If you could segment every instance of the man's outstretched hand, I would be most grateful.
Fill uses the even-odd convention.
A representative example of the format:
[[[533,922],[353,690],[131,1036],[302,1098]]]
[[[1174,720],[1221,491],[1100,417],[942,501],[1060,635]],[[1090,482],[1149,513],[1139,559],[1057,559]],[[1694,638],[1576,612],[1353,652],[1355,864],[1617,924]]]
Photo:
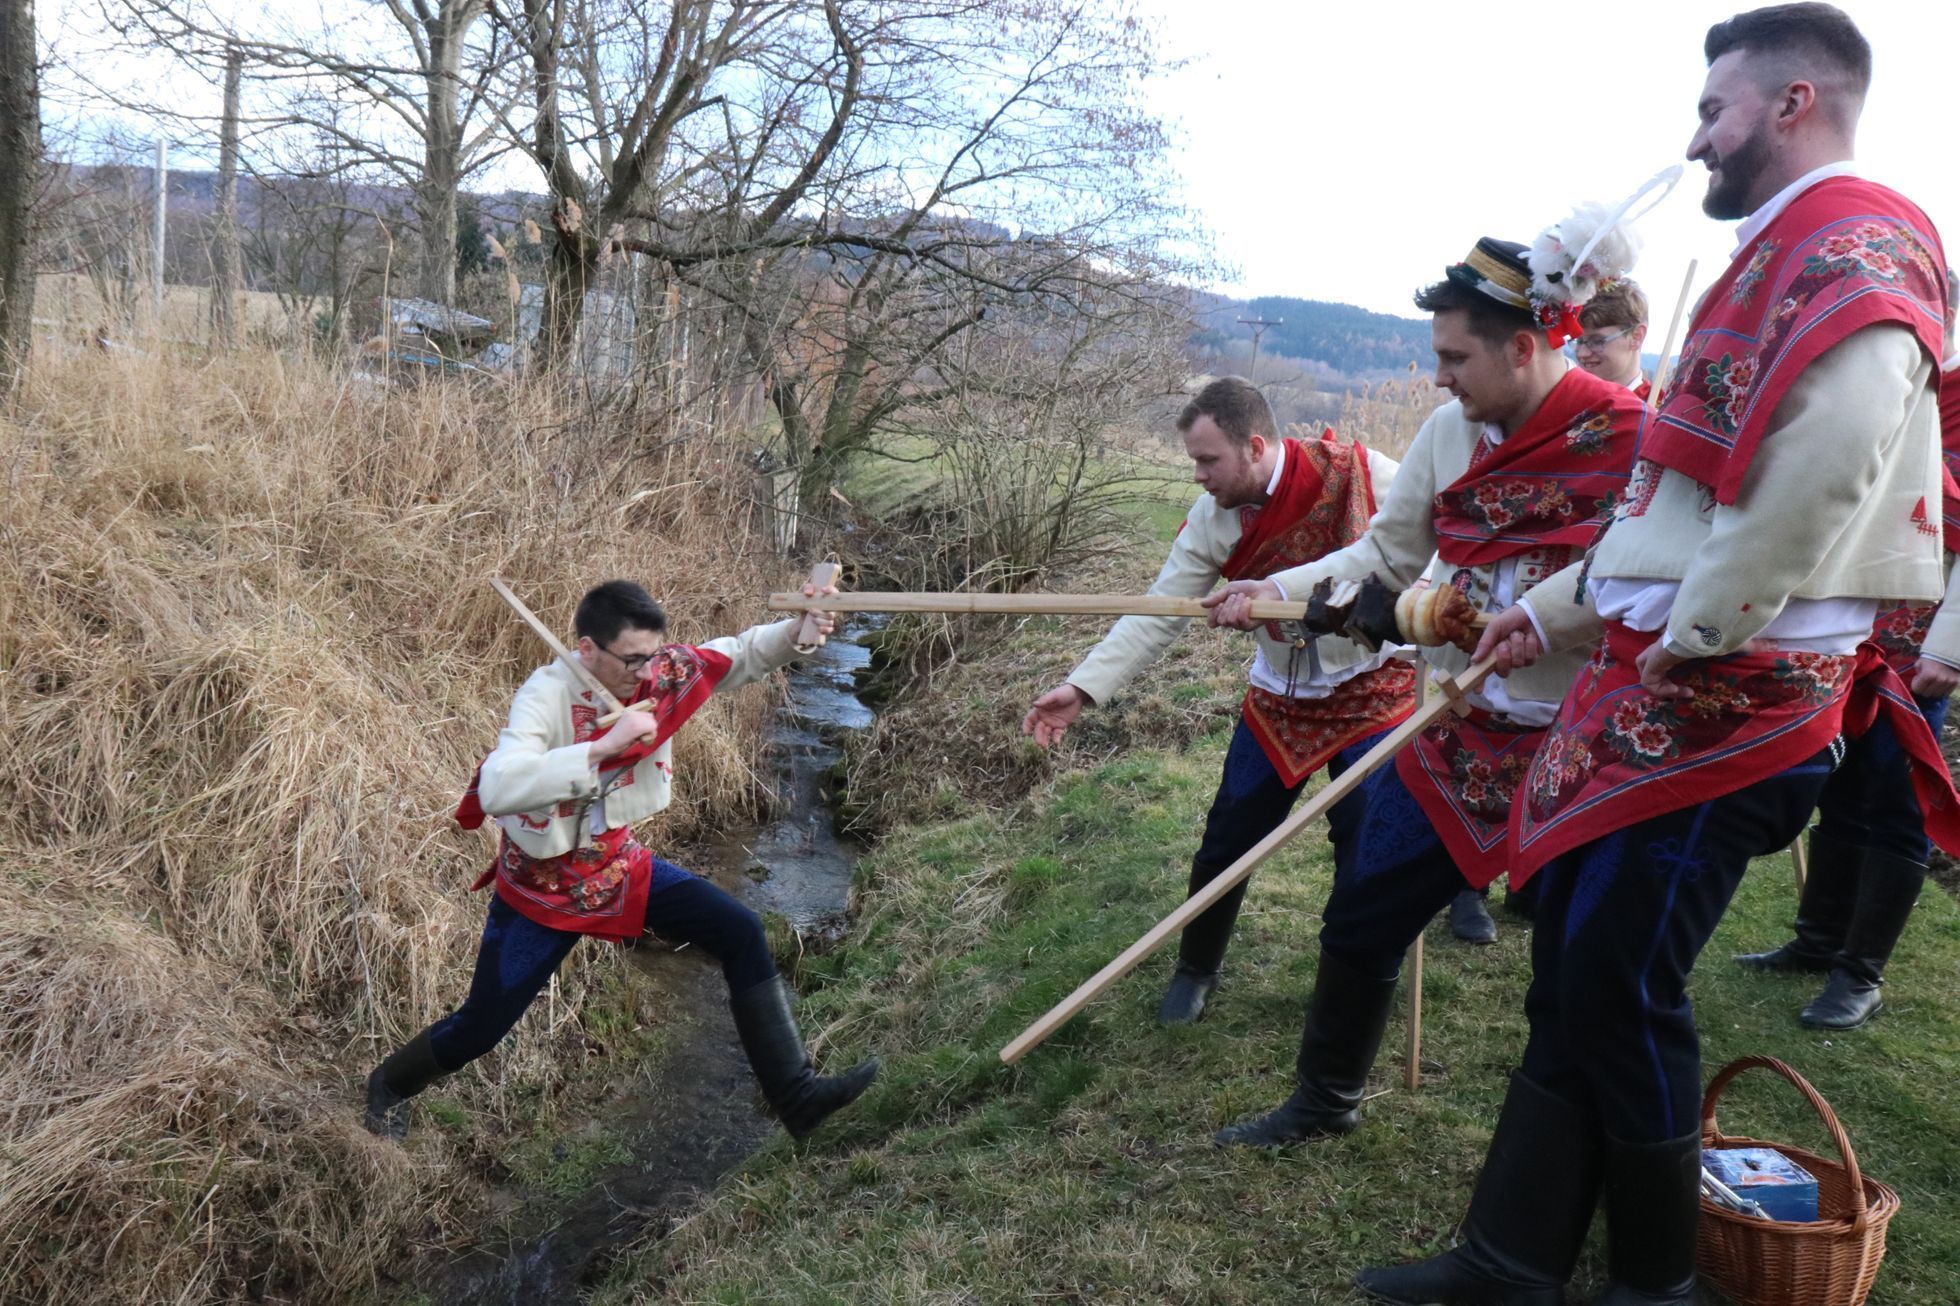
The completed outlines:
[[[1282,601],[1285,596],[1279,586],[1271,580],[1233,581],[1201,600],[1203,606],[1210,610],[1209,624],[1214,627],[1226,627],[1248,631],[1257,629],[1264,623],[1251,617],[1252,601]]]
[[[1047,748],[1059,742],[1090,700],[1084,692],[1071,684],[1064,683],[1046,692],[1035,701],[1023,719],[1023,734],[1031,734],[1038,745]]]

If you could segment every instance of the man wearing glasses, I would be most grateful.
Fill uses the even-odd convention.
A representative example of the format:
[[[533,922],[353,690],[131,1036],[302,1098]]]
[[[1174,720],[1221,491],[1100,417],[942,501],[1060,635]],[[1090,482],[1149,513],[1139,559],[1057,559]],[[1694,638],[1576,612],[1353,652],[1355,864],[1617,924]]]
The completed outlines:
[[[1580,323],[1585,331],[1573,341],[1575,362],[1583,369],[1605,380],[1631,388],[1644,401],[1650,397],[1652,386],[1641,368],[1641,352],[1647,333],[1649,306],[1645,294],[1632,279],[1623,279],[1598,294],[1580,310]]]
[[[422,1031],[374,1070],[367,1083],[366,1124],[381,1137],[399,1140],[408,1132],[408,1100],[435,1080],[488,1053],[506,1035],[584,934],[623,943],[647,934],[698,947],[720,964],[729,987],[738,1035],[769,1103],[791,1134],[801,1137],[864,1091],[879,1070],[874,1058],[839,1076],[816,1076],[757,915],[722,890],[649,852],[633,837],[632,826],[668,806],[673,778],[672,735],[716,691],[760,680],[795,657],[797,618],[692,646],[666,641],[666,613],[642,586],[616,579],[589,590],[576,610],[577,659],[627,710],[606,729],[599,722],[606,705],[565,664],[555,661],[533,671],[513,700],[508,722],[455,813],[459,824],[473,829],[492,816],[503,832],[496,858],[474,887],[496,884],[468,997],[460,1008]],[[817,613],[817,628],[828,635],[835,618]]]

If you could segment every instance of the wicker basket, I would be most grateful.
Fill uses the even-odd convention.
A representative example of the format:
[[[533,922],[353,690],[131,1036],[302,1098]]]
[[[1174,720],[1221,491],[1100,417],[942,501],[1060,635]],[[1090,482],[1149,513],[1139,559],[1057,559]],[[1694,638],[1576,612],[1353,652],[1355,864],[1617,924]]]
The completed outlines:
[[[1749,1056],[1730,1063],[1713,1078],[1703,1099],[1701,1129],[1704,1148],[1761,1147],[1775,1149],[1817,1178],[1819,1221],[1804,1223],[1765,1221],[1728,1210],[1702,1197],[1697,1258],[1699,1273],[1742,1306],[1863,1306],[1885,1252],[1886,1228],[1901,1203],[1896,1191],[1861,1172],[1851,1144],[1833,1110],[1804,1078],[1775,1057]],[[1794,1146],[1720,1133],[1715,1120],[1716,1105],[1728,1084],[1742,1071],[1754,1068],[1769,1069],[1795,1085],[1822,1119],[1842,1160],[1829,1160]]]

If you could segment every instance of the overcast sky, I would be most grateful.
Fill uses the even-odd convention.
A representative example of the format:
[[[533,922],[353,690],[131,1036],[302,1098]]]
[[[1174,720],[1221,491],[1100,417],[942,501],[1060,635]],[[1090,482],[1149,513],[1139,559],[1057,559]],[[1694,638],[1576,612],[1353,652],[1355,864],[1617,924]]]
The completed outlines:
[[[1639,4],[1496,5],[1422,0],[1133,0],[1159,27],[1163,52],[1187,65],[1153,85],[1151,106],[1175,128],[1184,202],[1206,229],[1230,277],[1221,290],[1333,300],[1416,317],[1409,297],[1485,234],[1526,241],[1582,201],[1615,202],[1684,154],[1705,69],[1700,46],[1708,25],[1737,11],[1735,0],[1652,0]],[[1960,149],[1955,149],[1952,102],[1960,76],[1960,8],[1950,0],[1840,0],[1874,46],[1875,76],[1857,151],[1867,175],[1904,191],[1940,225],[1960,232]],[[1697,289],[1718,275],[1733,247],[1732,226],[1701,216],[1707,172],[1695,163],[1669,199],[1640,224],[1648,243],[1636,275],[1651,290],[1657,349],[1691,258],[1698,259]],[[43,0],[45,38],[82,41],[101,21],[94,0]],[[486,184],[542,188],[534,172],[511,163]],[[217,0],[223,9],[248,12],[256,0]],[[132,83],[165,75],[130,65]],[[327,14],[348,0],[317,0]],[[202,87],[185,86],[187,95],[213,99]]]
[[[1179,131],[1178,165],[1220,257],[1237,269],[1228,291],[1334,300],[1415,317],[1409,297],[1485,234],[1526,242],[1581,201],[1617,202],[1661,168],[1683,159],[1705,70],[1701,47],[1707,27],[1743,8],[1731,0],[1651,0],[1638,4],[1509,5],[1429,2],[1283,3],[1273,0],[1142,0],[1160,22],[1164,51],[1191,63],[1157,89],[1156,107]],[[1876,71],[1857,146],[1865,175],[1905,192],[1943,229],[1960,232],[1960,149],[1955,148],[1953,100],[1960,81],[1960,7],[1947,0],[1839,0],[1873,45]],[[1694,163],[1671,198],[1639,225],[1648,243],[1635,277],[1651,288],[1657,349],[1690,259],[1699,258],[1698,290],[1718,275],[1733,247],[1733,225],[1704,218],[1699,209],[1708,174]]]

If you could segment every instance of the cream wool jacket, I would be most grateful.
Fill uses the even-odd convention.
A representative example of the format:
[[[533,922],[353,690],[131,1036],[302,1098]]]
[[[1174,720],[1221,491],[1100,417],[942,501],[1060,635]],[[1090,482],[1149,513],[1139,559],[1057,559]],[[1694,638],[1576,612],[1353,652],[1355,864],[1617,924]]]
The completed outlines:
[[[1484,427],[1464,417],[1460,402],[1452,400],[1431,414],[1418,433],[1364,538],[1315,562],[1273,576],[1289,596],[1304,597],[1320,579],[1362,579],[1374,573],[1394,589],[1407,589],[1426,573],[1435,584],[1449,584],[1460,568],[1437,559],[1433,507],[1437,492],[1464,476]],[[1583,662],[1577,654],[1545,657],[1534,665],[1502,678],[1506,691],[1513,699],[1552,704],[1560,702]],[[1545,551],[1555,562],[1537,562],[1531,554],[1520,559],[1516,586],[1521,593],[1538,583],[1568,556],[1563,547]],[[1435,670],[1454,675],[1470,666],[1470,657],[1452,646],[1421,649],[1425,661]],[[1488,565],[1471,568],[1473,594],[1489,595],[1496,567]]]
[[[1220,509],[1208,492],[1195,501],[1148,594],[1202,598],[1219,583],[1222,567],[1242,538],[1240,509]],[[1121,618],[1068,676],[1066,681],[1084,692],[1098,705],[1106,702],[1167,649],[1190,622],[1184,618],[1128,616]],[[1301,647],[1274,639],[1264,625],[1255,634],[1269,667],[1283,680],[1292,673],[1304,682],[1310,678],[1315,658],[1323,676],[1336,678],[1379,658],[1349,640],[1328,636]],[[1398,474],[1397,462],[1369,448],[1367,452],[1370,478],[1377,500]]]
[[[602,811],[605,829],[632,824],[664,810],[670,803],[673,774],[671,737],[653,754],[623,771],[601,770],[592,763],[590,743],[574,743],[574,708],[603,714],[605,710],[562,663],[554,661],[535,670],[517,692],[495,748],[482,765],[477,792],[483,808],[522,851],[537,859],[562,855],[579,845],[594,808]],[[716,687],[716,693],[756,681],[797,657],[792,638],[801,618],[760,626],[698,646],[727,655],[733,665]]]
[[[1934,364],[1902,325],[1880,324],[1858,331],[1812,362],[1786,392],[1747,472],[1735,505],[1719,505],[1708,488],[1682,473],[1641,463],[1627,497],[1590,561],[1590,578],[1680,582],[1664,634],[1667,649],[1680,657],[1708,657],[1732,653],[1770,624],[1792,598],[1932,601],[1948,594],[1940,528],[1941,450]],[[1590,646],[1602,629],[1589,592],[1581,595],[1576,566],[1531,594],[1528,605],[1552,648]],[[1923,647],[1938,660],[1960,662],[1960,603],[1944,602]]]

